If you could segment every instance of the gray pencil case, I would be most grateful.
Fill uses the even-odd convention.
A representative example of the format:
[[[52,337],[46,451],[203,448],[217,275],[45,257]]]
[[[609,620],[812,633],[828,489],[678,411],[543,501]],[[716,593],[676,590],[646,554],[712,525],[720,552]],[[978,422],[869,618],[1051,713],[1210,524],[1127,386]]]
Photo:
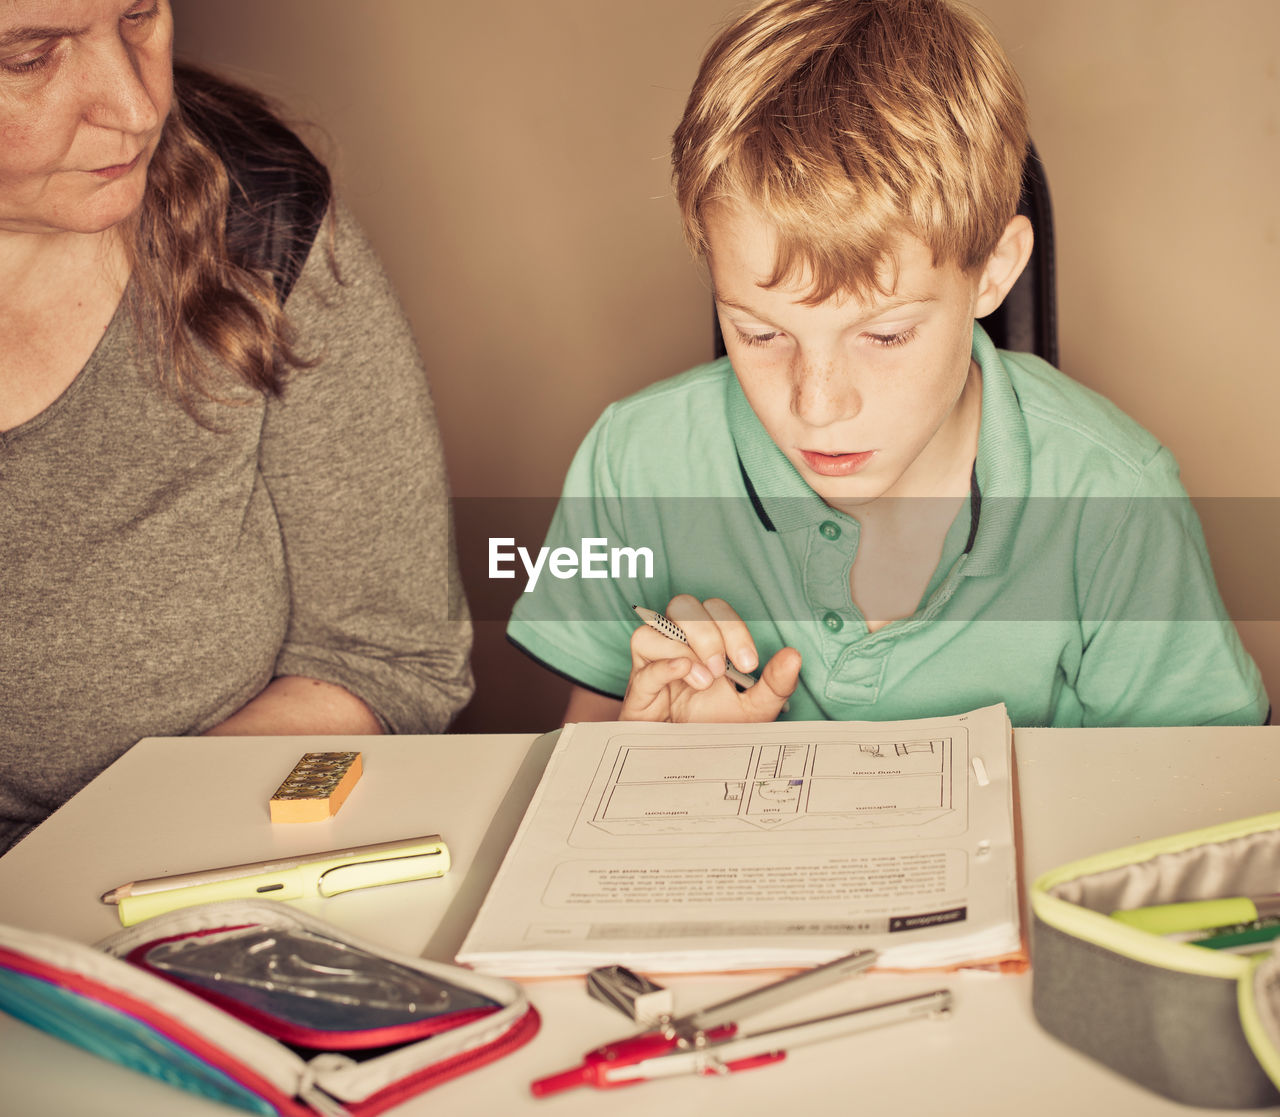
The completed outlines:
[[[1280,942],[1261,946],[1257,954],[1228,953],[1158,936],[1111,918],[1112,911],[1169,903],[1266,894],[1280,890],[1280,812],[1131,846],[1065,865],[1042,875],[1031,888],[1033,1007],[1038,1021],[1051,1034],[1151,1090],[1184,1104],[1218,1108],[1249,1108],[1280,1105]]]

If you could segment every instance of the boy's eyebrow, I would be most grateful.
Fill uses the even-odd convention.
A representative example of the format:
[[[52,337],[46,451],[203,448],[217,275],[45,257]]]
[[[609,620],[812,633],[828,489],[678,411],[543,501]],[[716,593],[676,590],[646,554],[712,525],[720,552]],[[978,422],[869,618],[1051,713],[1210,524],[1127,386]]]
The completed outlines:
[[[905,295],[886,300],[872,308],[860,321],[870,320],[908,305],[932,303],[939,301],[936,295]],[[762,315],[754,308],[746,304],[713,292],[713,296],[720,305],[747,313],[762,320],[767,320],[767,316]]]

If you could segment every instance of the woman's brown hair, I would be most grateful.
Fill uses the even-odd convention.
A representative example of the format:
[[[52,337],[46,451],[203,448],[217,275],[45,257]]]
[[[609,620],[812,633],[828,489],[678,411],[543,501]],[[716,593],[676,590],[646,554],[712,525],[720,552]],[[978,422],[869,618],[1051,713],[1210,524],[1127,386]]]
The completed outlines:
[[[230,389],[240,384],[264,395],[280,395],[291,370],[304,366],[283,309],[284,297],[309,249],[329,196],[328,172],[279,120],[265,97],[181,62],[174,67],[175,101],[150,167],[144,200],[128,242],[133,282],[131,310],[155,352],[160,383],[190,410],[197,398],[227,399]]]

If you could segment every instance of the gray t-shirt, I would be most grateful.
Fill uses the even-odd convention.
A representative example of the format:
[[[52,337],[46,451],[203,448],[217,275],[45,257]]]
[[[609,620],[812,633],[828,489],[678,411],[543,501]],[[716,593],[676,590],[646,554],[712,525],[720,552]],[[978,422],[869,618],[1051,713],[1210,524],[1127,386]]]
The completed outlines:
[[[303,356],[317,363],[293,375],[281,400],[234,387],[231,402],[202,404],[203,427],[157,387],[129,313],[122,306],[79,376],[47,410],[0,436],[0,851],[144,736],[198,734],[229,716],[278,675],[305,675],[341,685],[364,700],[392,732],[440,732],[471,695],[471,628],[455,563],[443,457],[425,372],[393,290],[352,218],[339,205],[333,241],[324,226],[286,306]]]

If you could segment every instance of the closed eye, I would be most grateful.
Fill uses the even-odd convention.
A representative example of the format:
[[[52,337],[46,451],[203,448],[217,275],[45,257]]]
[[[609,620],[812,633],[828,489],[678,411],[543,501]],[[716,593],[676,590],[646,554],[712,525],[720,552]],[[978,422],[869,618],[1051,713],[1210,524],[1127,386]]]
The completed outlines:
[[[55,49],[60,40],[56,38],[51,38],[23,53],[0,61],[0,69],[8,73],[17,74],[31,73],[48,65],[55,58]]]
[[[916,333],[916,327],[894,334],[870,334],[866,335],[874,344],[886,348],[890,348],[906,344],[913,339]]]
[[[740,342],[743,344],[751,346],[759,346],[767,344],[778,336],[778,331],[770,331],[754,334],[749,333],[735,326],[735,331]]]
[[[136,26],[145,24],[158,16],[159,12],[159,4],[155,3],[149,8],[142,10],[132,10],[124,14],[122,18],[126,22]]]

